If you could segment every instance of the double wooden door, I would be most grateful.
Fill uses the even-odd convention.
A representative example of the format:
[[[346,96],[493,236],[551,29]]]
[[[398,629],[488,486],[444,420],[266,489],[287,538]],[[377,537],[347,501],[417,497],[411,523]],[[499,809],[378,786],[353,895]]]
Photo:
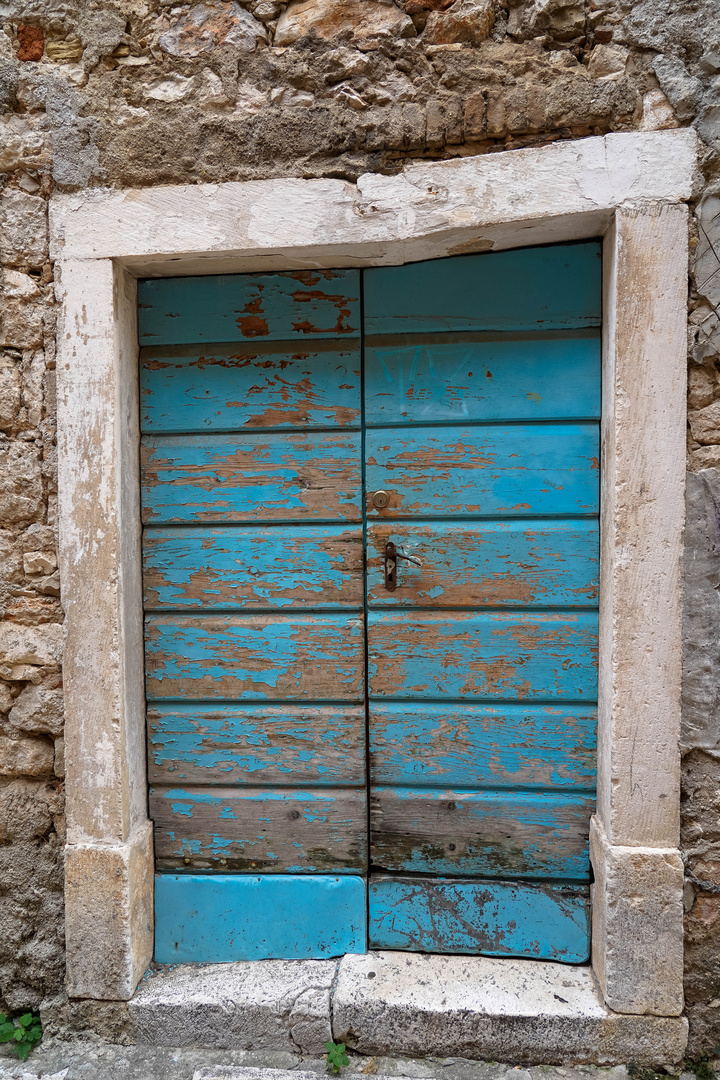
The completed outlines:
[[[156,853],[156,959],[166,962],[339,955],[374,948],[530,956],[578,962],[588,958],[588,821],[594,802],[599,469],[600,244],[590,242],[384,268],[152,280],[140,283],[141,394],[148,755]]]

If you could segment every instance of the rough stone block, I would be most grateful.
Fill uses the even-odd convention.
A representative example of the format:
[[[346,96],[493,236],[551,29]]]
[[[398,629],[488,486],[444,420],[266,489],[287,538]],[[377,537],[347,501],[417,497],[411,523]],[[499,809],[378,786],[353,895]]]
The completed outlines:
[[[641,1063],[675,1063],[682,1059],[687,1039],[687,1022],[682,1018],[624,1016],[611,1012],[602,1002],[590,968],[534,961],[382,952],[342,957],[333,1002],[333,1037],[362,1053],[437,1056],[459,1056],[472,1059],[540,1064],[567,1063],[619,1064],[631,1060]]]
[[[12,726],[24,731],[57,735],[61,734],[64,720],[63,709],[63,693],[61,689],[49,689],[41,685],[31,686],[25,687],[15,700],[8,717],[9,721]]]
[[[40,574],[52,574],[57,568],[57,560],[55,554],[51,552],[37,551],[27,552],[23,557],[23,566],[25,573],[29,575]]]
[[[688,418],[693,439],[697,442],[704,444],[720,444],[720,401],[716,401],[703,408],[690,411]]]
[[[63,801],[54,784],[30,779],[16,779],[0,788],[0,841],[17,843],[36,841],[47,836],[63,809]],[[4,887],[11,887],[6,879]]]
[[[267,34],[263,25],[234,0],[210,0],[210,2],[197,4],[181,17],[174,26],[159,37],[159,45],[165,52],[174,56],[194,57],[223,45],[234,47],[242,52],[253,52],[259,41],[267,41]]]
[[[21,376],[19,367],[12,357],[5,355],[0,355],[0,429],[9,430],[15,427],[21,403]]]
[[[377,36],[406,37],[415,36],[415,29],[411,19],[394,5],[383,0],[293,0],[279,19],[274,38],[275,46],[289,45],[313,32],[322,39],[331,40],[347,30],[353,34],[355,43],[359,44]]]
[[[40,450],[36,445],[25,442],[13,442],[0,448],[0,519],[6,526],[35,520],[43,514],[44,506]]]
[[[2,308],[0,315],[0,344],[8,347],[20,349],[32,349],[41,346],[43,341],[43,309],[41,304],[29,302],[23,298],[8,297],[3,299]]]
[[[720,447],[707,448],[716,455],[715,460],[702,460],[702,472],[687,475],[685,549],[684,554],[683,691],[682,742],[685,748],[703,748],[716,754],[720,747],[720,687],[717,676],[720,665],[720,607],[718,603],[717,578],[720,543],[717,530],[717,507],[720,502]]]
[[[423,35],[423,42],[427,44],[440,44],[465,43],[478,44],[486,39],[494,23],[494,5],[492,0],[457,0],[448,11],[431,11]]]
[[[58,663],[62,657],[63,627],[57,624],[47,624],[31,627],[6,622],[0,624],[0,660],[9,664],[49,665]]]
[[[593,964],[608,1006],[621,1013],[677,1016],[683,1011],[683,864],[678,851],[665,849],[618,847],[609,844],[597,819],[592,818],[590,834],[590,854],[596,880],[591,889],[593,908]]]
[[[616,78],[624,74],[629,54],[627,49],[617,45],[597,44],[591,52],[588,67],[588,73],[592,79],[609,78]]]
[[[52,774],[54,756],[52,743],[42,739],[34,738],[11,738],[0,734],[0,775],[16,777],[25,776],[40,776]]]
[[[47,223],[47,211],[45,199],[17,190],[9,190],[0,197],[0,261],[8,265],[17,266],[41,267],[47,258],[48,250]]]
[[[141,986],[129,1006],[137,1031],[138,1041],[163,1046],[199,1046],[253,1050],[282,1049],[323,1054],[325,1042],[331,1038],[330,994],[337,967],[337,961],[291,961],[269,960],[217,965],[203,968],[182,965],[152,979]]]
[[[66,883],[67,992],[71,998],[129,1000],[153,954],[153,870],[152,824],[146,821],[125,843],[101,843],[71,844],[66,847]]]

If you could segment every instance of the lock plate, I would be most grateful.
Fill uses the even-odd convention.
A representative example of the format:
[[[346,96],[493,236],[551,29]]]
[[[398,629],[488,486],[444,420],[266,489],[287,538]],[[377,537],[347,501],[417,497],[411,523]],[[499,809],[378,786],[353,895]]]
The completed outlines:
[[[384,560],[384,579],[386,591],[395,591],[397,583],[397,558],[396,545],[388,540],[385,547]]]
[[[389,496],[387,492],[383,490],[379,490],[373,493],[372,500],[373,506],[378,509],[383,509],[387,507],[389,503]]]

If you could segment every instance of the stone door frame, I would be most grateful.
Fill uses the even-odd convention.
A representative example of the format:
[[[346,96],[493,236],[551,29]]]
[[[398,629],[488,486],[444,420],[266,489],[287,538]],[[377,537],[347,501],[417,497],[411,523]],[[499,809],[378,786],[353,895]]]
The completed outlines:
[[[153,829],[147,815],[140,544],[137,304],[137,277],[381,265],[600,236],[604,238],[604,287],[598,792],[591,832],[593,923],[592,966],[609,1009],[622,1013],[672,1017],[682,1013],[682,864],[679,853],[681,622],[681,565],[684,513],[688,212],[697,147],[691,128],[658,132],[617,134],[447,162],[413,163],[396,177],[368,174],[357,181],[287,179],[58,194],[51,201],[51,243],[59,279],[58,408],[60,575],[66,617],[65,678],[68,834],[66,852],[67,988],[71,998],[130,1000],[153,952]]]

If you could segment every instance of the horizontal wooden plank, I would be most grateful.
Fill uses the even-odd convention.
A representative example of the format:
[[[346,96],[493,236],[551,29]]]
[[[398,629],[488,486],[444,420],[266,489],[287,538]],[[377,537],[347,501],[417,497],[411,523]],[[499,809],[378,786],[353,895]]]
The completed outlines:
[[[146,666],[146,691],[149,699],[228,699],[362,701],[364,680],[364,627],[361,617],[317,614],[300,616],[213,616],[153,615],[146,618],[145,644]]]
[[[363,878],[349,875],[207,875],[162,873],[155,876],[155,962],[163,964],[192,963],[216,963],[270,959],[327,959],[348,953],[364,953],[366,949],[366,885]]]
[[[369,429],[366,438],[366,459],[367,513],[370,518],[441,516],[460,517],[468,515],[519,517],[597,514],[599,505],[599,429],[596,422],[530,425]],[[386,508],[376,509],[371,494],[381,488],[390,496]]]
[[[360,325],[360,272],[350,269],[323,269],[273,273],[221,275],[140,280],[138,288],[140,345],[179,344],[197,342],[225,342],[262,339],[269,340],[302,339],[317,337],[358,337]]]
[[[424,702],[412,704],[372,701],[369,713],[370,776],[373,784],[456,787],[593,788],[595,784],[595,762],[597,711],[594,706],[512,705],[443,704]]]
[[[361,467],[360,462],[360,434],[340,431],[320,433],[250,433],[229,435],[143,437],[141,453],[143,521],[159,523],[220,523],[295,520],[360,520]]]
[[[367,425],[407,422],[440,423],[448,421],[497,420],[591,419],[600,417],[600,337],[598,331],[588,331],[572,337],[519,338],[509,335],[491,340],[446,340],[451,335],[428,335],[412,341],[400,335],[365,349],[365,416]]]
[[[215,610],[324,608],[335,607],[363,609],[363,543],[361,526],[285,525],[257,527],[243,526],[146,527],[143,540],[145,610],[193,609],[205,612]]]
[[[200,703],[151,704],[148,709],[148,771],[150,783],[159,784],[239,784],[289,786],[365,786],[365,711],[363,706],[280,706]]]
[[[592,240],[567,244],[519,249],[501,252],[460,256],[393,267],[377,267],[364,270],[365,334],[410,333],[430,331],[555,329],[565,327],[599,326],[601,322],[601,240]]]
[[[409,607],[596,607],[598,600],[599,540],[597,520],[514,520],[496,522],[406,522],[399,526],[386,520],[368,525],[368,603],[372,606]],[[398,561],[396,590],[389,593],[384,584],[384,550],[389,540],[401,551],[421,559],[421,568],[403,560]]]
[[[360,344],[354,343],[318,342],[312,346],[293,343],[261,347],[214,344],[202,352],[197,346],[153,347],[141,351],[141,426],[143,431],[153,433],[198,432],[214,430],[240,430],[244,428],[274,428],[358,425],[360,415]]]
[[[589,875],[588,847],[589,819],[595,808],[595,796],[559,793],[375,787],[370,791],[371,864],[379,869],[457,876],[585,880]]]
[[[519,882],[429,879],[372,875],[368,889],[369,915],[369,948],[375,949],[497,956],[518,956],[569,963],[582,963],[588,961],[590,945],[590,905],[587,887]]]
[[[597,697],[597,616],[595,612],[535,613],[442,613],[372,612],[368,616],[369,691],[371,696],[423,699],[472,698],[534,700],[578,700],[592,703]]]
[[[365,871],[367,858],[367,811],[365,790],[340,788],[324,789],[271,789],[194,787],[180,788],[152,787],[149,798],[150,816],[154,823],[156,866],[162,870],[186,867],[225,872],[345,873]]]

